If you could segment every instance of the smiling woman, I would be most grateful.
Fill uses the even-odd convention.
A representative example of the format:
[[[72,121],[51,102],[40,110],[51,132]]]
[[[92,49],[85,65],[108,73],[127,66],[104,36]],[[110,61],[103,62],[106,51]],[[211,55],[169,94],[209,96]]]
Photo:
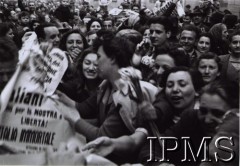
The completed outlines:
[[[98,19],[94,18],[92,18],[87,24],[87,31],[90,32],[88,31],[93,30],[97,31],[101,29],[102,29],[103,25],[102,27],[102,21]]]
[[[197,51],[198,57],[204,53],[206,53],[212,50],[211,47],[212,49],[213,41],[212,36],[208,33],[204,33],[202,34],[201,34],[197,43]]]
[[[195,97],[196,93],[200,90],[203,84],[203,79],[199,78],[198,77],[200,73],[195,71],[190,70],[184,67],[175,67],[165,72],[162,77],[162,87],[164,87],[164,91],[167,99],[172,105],[174,109],[181,113],[182,112],[193,108],[195,103]]]
[[[101,80],[98,76],[98,58],[97,53],[90,49],[85,49],[77,59],[74,65],[74,77],[72,80],[68,80],[67,82],[60,85],[59,89],[72,99],[76,101],[81,102],[88,98],[89,96],[95,92],[101,81]]]
[[[62,38],[61,39],[59,47],[61,50],[66,51],[66,52],[68,56],[70,64],[71,63],[75,62],[78,56],[80,56],[81,52],[88,47],[88,43],[87,43],[86,39],[80,31],[76,30],[72,30],[64,34]]]

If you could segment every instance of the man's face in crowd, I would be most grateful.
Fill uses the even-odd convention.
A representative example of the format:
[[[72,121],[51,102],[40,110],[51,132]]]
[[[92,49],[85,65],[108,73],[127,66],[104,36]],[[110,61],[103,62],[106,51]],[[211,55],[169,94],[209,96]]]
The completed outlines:
[[[35,6],[34,2],[30,2],[29,5],[29,7],[30,11],[34,11],[35,10]]]
[[[62,0],[62,5],[64,6],[68,6],[69,4],[69,0]]]
[[[59,45],[59,40],[60,42],[59,35],[59,30],[56,28],[58,27],[52,26],[48,27],[46,27],[44,28],[45,36],[45,40],[52,43],[53,45],[53,47],[58,47]]]
[[[220,2],[216,0],[215,2],[214,0],[214,6],[218,9],[220,9]]]
[[[193,23],[196,25],[198,25],[202,23],[203,19],[201,15],[195,15],[193,18]]]
[[[202,128],[206,131],[209,136],[211,136],[215,135],[217,126],[222,123],[222,119],[224,115],[230,108],[230,107],[226,102],[226,101],[222,99],[219,95],[215,94],[211,94],[205,93],[200,97],[200,109],[198,112],[198,118],[200,119]]]
[[[11,18],[13,21],[17,21],[18,20],[18,16],[16,12],[12,10],[12,11],[10,12]]]
[[[156,23],[152,24],[151,23],[150,30],[150,38],[153,46],[160,46],[165,43],[170,36],[170,32],[166,32],[166,31],[163,25]]]
[[[80,20],[80,17],[78,15],[74,15],[73,18],[73,22],[75,25],[79,24]]]
[[[132,10],[138,13],[139,13],[139,8],[136,6],[134,6]]]
[[[232,37],[232,40],[230,44],[230,48],[232,52],[233,55],[239,57],[240,57],[240,35],[236,35]]]
[[[192,31],[184,30],[183,30],[181,34],[181,36],[179,42],[180,44],[186,52],[190,52],[194,49],[194,45],[196,40],[196,33]]]
[[[190,24],[191,23],[191,19],[190,16],[184,16],[183,18],[183,22],[186,24]]]
[[[107,20],[103,22],[103,25],[106,30],[112,30],[113,27],[112,22],[111,20]]]

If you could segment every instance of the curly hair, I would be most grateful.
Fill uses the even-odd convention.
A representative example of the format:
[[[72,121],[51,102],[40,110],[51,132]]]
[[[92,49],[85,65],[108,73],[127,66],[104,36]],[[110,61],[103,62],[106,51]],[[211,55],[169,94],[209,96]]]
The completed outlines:
[[[102,28],[103,26],[103,25],[102,21],[98,19],[93,17],[94,18],[90,18],[92,19],[87,23],[87,31],[90,31],[90,28],[93,22],[98,22]]]
[[[80,34],[81,37],[83,42],[84,48],[82,49],[85,49],[89,47],[87,41],[85,37],[82,33],[81,31],[77,30],[73,30],[69,31],[64,34],[63,35],[60,41],[59,48],[63,50],[64,51],[68,50],[66,49],[66,45],[67,39],[70,35],[75,33]]]

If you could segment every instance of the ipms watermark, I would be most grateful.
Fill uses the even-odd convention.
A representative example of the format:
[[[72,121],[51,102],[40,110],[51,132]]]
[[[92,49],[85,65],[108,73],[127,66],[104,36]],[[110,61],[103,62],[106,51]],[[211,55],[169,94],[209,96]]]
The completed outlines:
[[[234,144],[233,137],[222,136],[215,139],[214,140],[214,144],[211,143],[211,146],[214,146],[215,151],[211,152],[211,156],[210,158],[209,144],[212,140],[212,137],[203,137],[201,141],[200,145],[197,150],[193,148],[193,146],[192,141],[190,137],[183,137],[179,138],[173,137],[149,137],[147,138],[150,144],[150,154],[149,158],[146,162],[171,162],[171,161],[167,156],[167,154],[177,152],[181,147],[184,153],[183,157],[180,162],[195,162],[199,161],[204,162],[230,162],[235,159],[234,158],[236,154],[235,153],[233,149]],[[159,159],[159,155],[156,160],[154,144],[155,144],[157,140],[160,145],[161,145],[161,159]],[[222,153],[228,153],[228,155],[223,155],[221,156]],[[229,146],[225,146],[227,141]],[[170,148],[169,143],[171,143],[171,147]]]

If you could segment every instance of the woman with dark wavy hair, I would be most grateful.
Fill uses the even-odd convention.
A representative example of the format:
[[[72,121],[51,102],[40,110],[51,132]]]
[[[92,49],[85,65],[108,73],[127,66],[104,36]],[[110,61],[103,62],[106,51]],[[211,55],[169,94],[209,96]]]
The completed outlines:
[[[70,31],[65,33],[62,37],[60,41],[60,43],[59,48],[64,51],[65,51],[68,57],[68,59],[70,63],[74,63],[79,56],[80,56],[82,51],[87,48],[88,48],[88,44],[85,37],[84,36],[79,30],[72,30]]]
[[[13,39],[14,36],[13,32],[13,28],[10,23],[0,23],[0,37],[6,37],[6,36],[12,39]]]
[[[97,88],[102,80],[99,77],[97,72],[98,66],[97,57],[98,59],[97,53],[91,49],[87,49],[82,52],[81,56],[77,59],[75,64],[74,65],[74,78],[70,80],[69,80],[65,83],[59,84],[61,85],[57,88],[64,93],[69,97],[75,101],[77,102],[81,102],[85,100],[95,92],[96,92]]]
[[[87,32],[92,31],[90,30],[99,31],[101,28],[102,30],[103,25],[101,20],[96,18],[91,18],[91,19],[87,24]]]
[[[214,42],[213,39],[212,35],[209,33],[203,33],[199,36],[196,46],[196,52],[198,56],[198,57],[205,53],[212,51],[214,46],[213,45]]]

